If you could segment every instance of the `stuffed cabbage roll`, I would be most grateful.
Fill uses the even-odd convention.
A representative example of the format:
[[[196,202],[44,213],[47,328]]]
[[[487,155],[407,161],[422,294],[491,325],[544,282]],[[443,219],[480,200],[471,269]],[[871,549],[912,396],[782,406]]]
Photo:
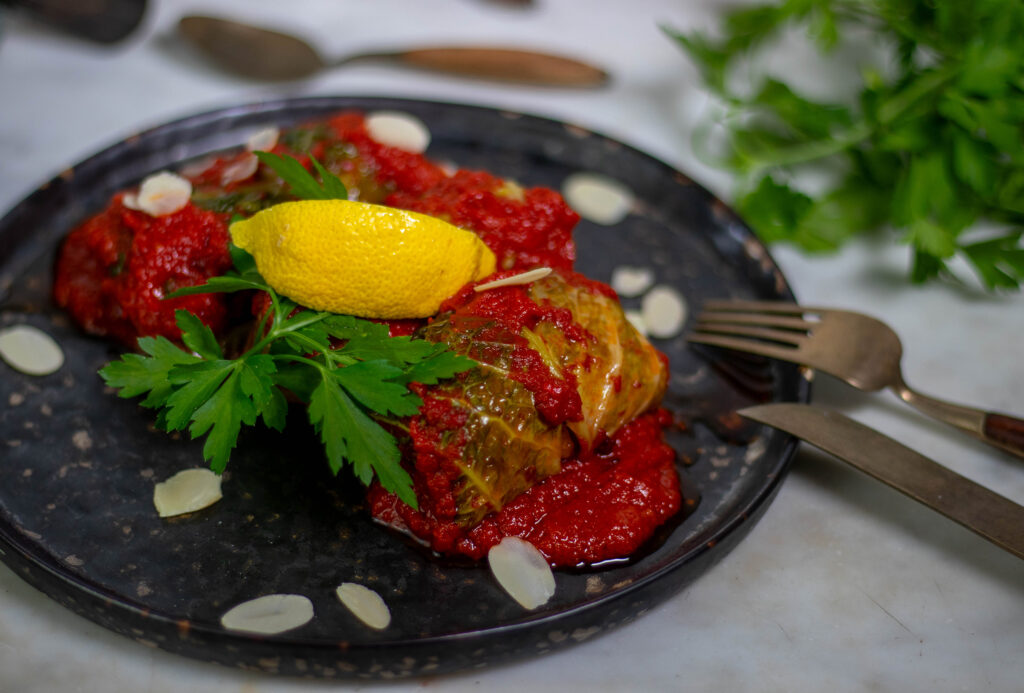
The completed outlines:
[[[603,285],[571,272],[556,272],[529,285],[504,287],[477,293],[468,288],[446,304],[444,312],[417,332],[418,337],[446,344],[450,349],[479,361],[480,366],[447,383],[419,389],[425,404],[411,423],[411,467],[421,513],[468,529],[540,481],[560,471],[563,460],[591,449],[635,417],[659,403],[668,381],[665,360],[628,322],[613,292]]]

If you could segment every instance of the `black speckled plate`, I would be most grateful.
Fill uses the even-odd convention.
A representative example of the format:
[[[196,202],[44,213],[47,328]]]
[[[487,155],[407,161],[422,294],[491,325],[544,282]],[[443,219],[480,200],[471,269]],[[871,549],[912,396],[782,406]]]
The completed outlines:
[[[733,409],[757,400],[807,400],[810,386],[795,367],[753,360],[724,369],[680,338],[656,342],[670,357],[673,375],[666,404],[688,426],[672,435],[690,502],[687,515],[671,525],[633,561],[591,572],[557,572],[557,594],[546,606],[528,613],[501,590],[484,567],[444,563],[368,519],[357,487],[329,477],[318,444],[299,419],[286,437],[258,429],[244,433],[224,481],[224,500],[202,511],[166,521],[156,517],[151,498],[154,483],[184,468],[202,465],[199,443],[152,430],[152,413],[106,392],[95,371],[117,353],[106,343],[80,334],[50,301],[51,267],[58,242],[77,222],[100,209],[111,194],[148,174],[209,152],[239,145],[259,127],[314,119],[344,108],[404,110],[426,121],[433,135],[429,156],[557,190],[568,175],[586,170],[623,180],[638,196],[632,214],[612,228],[583,222],[578,227],[579,270],[606,282],[618,264],[654,267],[658,282],[676,286],[694,307],[709,297],[793,299],[786,282],[762,246],[729,210],[685,176],[639,151],[591,132],[554,121],[478,107],[391,99],[338,97],[260,103],[199,115],[148,130],[95,155],[37,190],[0,221],[0,325],[31,323],[53,334],[68,358],[60,372],[44,377],[25,376],[0,363],[0,558],[31,584],[81,615],[136,640],[200,659],[294,675],[387,678],[465,669],[553,651],[628,621],[702,574],[742,538],[773,496],[795,450],[795,442],[781,433],[744,428]],[[266,593],[300,593],[312,599],[317,615],[305,627],[277,636],[262,637],[224,631],[218,619],[231,606]],[[337,601],[333,589],[344,580],[365,583],[383,596],[394,614],[390,628],[377,632],[362,625]]]

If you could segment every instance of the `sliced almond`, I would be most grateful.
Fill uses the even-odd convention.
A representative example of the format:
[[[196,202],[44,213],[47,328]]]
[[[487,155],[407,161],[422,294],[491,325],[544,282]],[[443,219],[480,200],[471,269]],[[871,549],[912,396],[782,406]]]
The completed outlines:
[[[13,368],[29,375],[47,375],[60,369],[64,362],[63,350],[51,336],[39,329],[30,325],[17,325],[0,330],[0,357]]]
[[[221,184],[225,186],[251,178],[258,171],[259,161],[255,154],[247,153],[224,167],[220,179]]]
[[[237,605],[221,616],[221,624],[225,629],[271,635],[298,628],[311,620],[314,615],[313,604],[306,596],[291,594],[270,594]]]
[[[592,173],[576,173],[568,177],[563,183],[562,192],[569,205],[584,218],[602,225],[612,225],[620,222],[627,216],[633,207],[635,196],[627,186],[609,177]]]
[[[122,203],[126,208],[138,211],[142,211],[138,201],[138,194],[131,192],[126,192],[122,198]]]
[[[648,336],[647,327],[642,312],[635,310],[625,310],[624,314],[628,322],[641,334],[645,336]]]
[[[380,143],[414,153],[423,153],[429,145],[431,137],[429,130],[421,120],[407,113],[392,111],[379,111],[368,115],[366,119],[366,128],[373,139]]]
[[[336,587],[336,593],[340,601],[358,618],[369,627],[380,630],[385,628],[390,624],[391,618],[390,610],[380,595],[371,589],[356,583],[346,582]]]
[[[154,504],[160,517],[169,517],[189,513],[208,507],[222,498],[221,485],[221,477],[207,468],[196,468],[181,471],[164,481],[156,484],[153,496]]]
[[[206,171],[217,162],[217,157],[212,154],[183,166],[179,170],[179,174],[187,178],[194,178],[200,175]]]
[[[275,127],[269,127],[260,130],[254,133],[248,138],[245,146],[248,151],[268,151],[274,148],[278,141],[280,134],[280,130]]]
[[[502,287],[528,284],[543,278],[551,274],[552,268],[543,267],[489,282],[475,286],[473,291],[480,292]]]
[[[612,272],[610,284],[617,294],[623,297],[633,297],[640,296],[653,285],[655,278],[654,272],[651,268],[645,267],[618,266]]]
[[[192,189],[191,183],[186,179],[176,174],[164,171],[150,176],[144,179],[136,195],[125,195],[124,200],[125,206],[140,210],[155,217],[171,214],[183,208],[190,200]]]
[[[677,290],[667,285],[654,286],[643,298],[641,306],[643,322],[649,336],[666,339],[678,335],[681,331],[687,315],[687,306],[685,300]]]
[[[546,603],[555,593],[555,582],[553,573],[547,561],[538,549],[528,542],[516,537],[504,537],[500,543],[491,548],[488,554],[488,562],[493,575],[504,590],[526,609],[534,609]]]

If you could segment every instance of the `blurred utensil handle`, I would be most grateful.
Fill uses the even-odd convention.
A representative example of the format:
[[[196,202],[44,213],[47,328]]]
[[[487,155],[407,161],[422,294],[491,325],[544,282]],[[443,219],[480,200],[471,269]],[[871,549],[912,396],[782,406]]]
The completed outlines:
[[[837,412],[809,405],[790,403],[774,403],[750,407],[739,411],[740,415],[785,431],[833,455],[897,490],[933,509],[1020,558],[1024,558],[1024,507],[950,470],[888,437]]]
[[[559,55],[509,48],[460,46],[456,47],[432,47],[395,51],[370,53],[351,56],[341,59],[337,64],[374,59],[388,60],[410,67],[480,78],[541,85],[565,87],[596,87],[605,84],[609,78],[608,72],[591,64]]]
[[[146,12],[147,0],[0,0],[0,4],[18,8],[29,14],[32,18],[68,34],[100,43],[114,43],[127,37],[139,26]]]

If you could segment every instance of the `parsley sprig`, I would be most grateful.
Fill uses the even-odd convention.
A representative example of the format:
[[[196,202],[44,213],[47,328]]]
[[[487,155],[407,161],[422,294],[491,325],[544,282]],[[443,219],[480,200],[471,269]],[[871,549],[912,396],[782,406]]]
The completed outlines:
[[[407,387],[412,382],[434,384],[475,366],[475,361],[449,351],[445,345],[408,337],[390,337],[388,326],[345,315],[300,309],[293,301],[280,296],[261,278],[245,251],[234,249],[236,263],[245,269],[209,279],[206,284],[179,290],[173,295],[260,290],[268,293],[272,306],[260,319],[253,344],[238,357],[227,358],[210,328],[188,311],[175,311],[185,350],[164,337],[144,337],[137,340],[142,354],[129,353],[106,365],[99,374],[126,399],[146,394],[142,406],[159,410],[157,425],[168,431],[188,430],[193,439],[206,434],[203,453],[214,472],[223,472],[243,425],[252,426],[260,419],[271,429],[283,430],[287,406],[282,387],[307,404],[308,418],[322,441],[330,467],[335,474],[348,462],[361,482],[368,484],[375,475],[384,487],[415,508],[416,502],[410,478],[400,464],[400,454],[395,438],[380,422],[402,427],[397,418],[415,415],[423,401]]]
[[[939,277],[956,280],[952,262],[957,256],[968,262],[988,289],[1017,289],[1024,278],[1024,59],[1024,5],[996,0],[785,0],[732,9],[723,15],[720,36],[669,31],[701,69],[705,81],[724,109],[714,120],[725,125],[726,147],[719,163],[737,174],[736,207],[766,242],[787,241],[811,251],[835,250],[853,235],[880,229],[895,230],[912,251],[911,280],[919,282]],[[752,68],[784,30],[803,27],[823,53],[833,50],[846,36],[870,37],[874,49],[863,61],[892,56],[885,69],[862,65],[863,85],[836,104],[810,99],[781,79],[756,73]],[[820,175],[824,168],[838,181],[815,195],[799,184],[801,174]],[[979,238],[982,220],[993,230]]]
[[[206,435],[202,454],[216,473],[224,471],[243,425],[252,426],[260,419],[269,428],[280,431],[285,427],[287,404],[284,389],[307,405],[308,418],[322,441],[330,468],[336,475],[346,463],[365,485],[376,477],[384,487],[413,508],[417,505],[411,479],[401,465],[397,440],[383,425],[403,429],[401,418],[415,415],[423,401],[407,387],[412,382],[431,385],[474,367],[477,362],[448,350],[446,345],[409,337],[390,337],[388,326],[350,316],[309,310],[278,294],[260,275],[251,255],[231,245],[235,270],[196,286],[179,289],[167,298],[204,293],[228,293],[254,290],[267,292],[271,306],[258,320],[251,345],[235,358],[226,356],[211,329],[188,311],[178,310],[175,315],[185,349],[164,337],[141,337],[137,343],[142,353],[129,353],[103,367],[99,375],[125,399],[145,395],[142,406],[158,410],[157,426],[168,431],[187,430],[193,439]],[[296,159],[259,152],[260,160],[275,170],[299,197],[326,199],[346,196],[344,184],[312,159],[322,181],[317,181]]]

